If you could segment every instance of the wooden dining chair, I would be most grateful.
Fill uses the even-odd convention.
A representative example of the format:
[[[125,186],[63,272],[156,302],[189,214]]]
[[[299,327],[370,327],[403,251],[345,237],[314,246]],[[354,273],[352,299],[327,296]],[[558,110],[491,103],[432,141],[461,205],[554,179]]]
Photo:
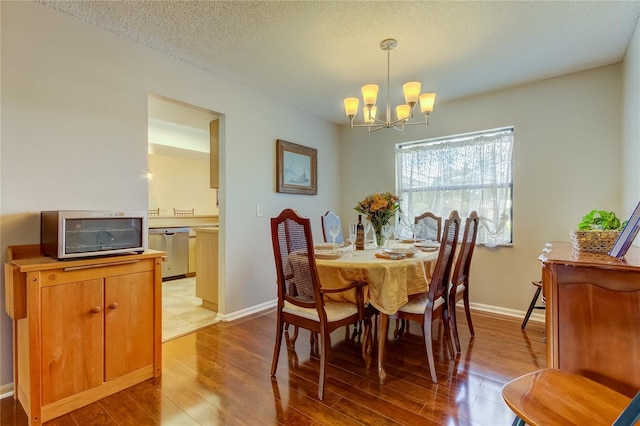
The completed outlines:
[[[476,211],[473,211],[465,221],[465,228],[460,248],[451,280],[448,299],[452,333],[455,346],[457,352],[461,352],[457,323],[456,305],[458,301],[463,300],[466,317],[471,336],[475,335],[471,318],[469,303],[469,277],[471,261],[475,247],[479,222],[479,218]]]
[[[414,224],[421,225],[421,228],[416,235],[416,237],[440,242],[441,235],[442,217],[436,215],[431,212],[426,212],[414,218]]]
[[[546,307],[544,297],[542,299],[542,304],[537,306],[537,302],[540,296],[542,289],[542,280],[534,280],[530,282],[536,287],[536,290],[523,320],[520,328],[524,330],[532,313],[534,309],[544,310]]]
[[[333,239],[330,233],[331,226],[337,226],[339,231],[335,241],[337,243],[343,243],[344,241],[340,217],[336,215],[333,211],[327,211],[321,218],[322,227],[324,239],[325,242],[333,242]]]
[[[441,318],[444,325],[444,332],[443,336],[450,359],[455,358],[451,339],[448,308],[448,291],[454,254],[456,249],[460,224],[460,218],[457,211],[452,211],[448,219],[446,219],[438,256],[428,289],[425,293],[410,296],[408,303],[400,307],[396,315],[400,320],[414,320],[422,325],[425,344],[432,382],[437,383],[433,350],[432,331],[432,325],[434,320]]]
[[[439,242],[441,237],[441,228],[442,218],[430,212],[426,212],[414,218],[414,225],[420,225],[420,230],[413,233],[415,237]],[[394,338],[397,339],[406,331],[408,332],[409,324],[407,321],[397,319],[396,322],[394,334]]]
[[[309,330],[312,336],[319,335],[320,346],[319,350],[320,366],[318,390],[318,399],[323,399],[327,365],[327,356],[331,345],[330,333],[340,327],[352,324],[359,320],[365,320],[365,334],[370,333],[370,322],[364,316],[363,286],[367,284],[363,282],[350,283],[347,287],[326,289],[320,287],[316,266],[310,220],[299,215],[293,209],[285,209],[276,217],[271,219],[271,231],[273,250],[276,268],[278,290],[276,338],[270,376],[275,376],[280,352],[283,334],[286,334],[287,349],[294,350],[295,338],[290,339],[285,326],[293,325],[296,329],[296,336],[298,327]],[[356,303],[324,300],[327,293],[341,292],[356,288]],[[367,357],[363,346],[362,355],[366,363]],[[298,248],[291,252],[290,247]]]
[[[504,385],[502,389],[502,396],[508,406],[517,415],[512,425],[523,426],[527,424],[533,426],[576,425],[598,425],[631,426],[636,424],[640,418],[640,392],[632,399],[586,377],[570,372],[558,369],[542,369],[522,376]]]
[[[176,216],[194,216],[194,208],[190,209],[177,209],[175,208],[173,209],[175,217]]]

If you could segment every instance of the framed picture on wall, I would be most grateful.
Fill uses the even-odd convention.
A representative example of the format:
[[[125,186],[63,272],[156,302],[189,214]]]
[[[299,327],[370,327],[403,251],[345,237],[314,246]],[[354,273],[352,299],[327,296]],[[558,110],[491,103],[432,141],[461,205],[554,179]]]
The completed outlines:
[[[312,148],[279,139],[276,142],[277,192],[283,193],[313,195],[317,195],[317,149]]]

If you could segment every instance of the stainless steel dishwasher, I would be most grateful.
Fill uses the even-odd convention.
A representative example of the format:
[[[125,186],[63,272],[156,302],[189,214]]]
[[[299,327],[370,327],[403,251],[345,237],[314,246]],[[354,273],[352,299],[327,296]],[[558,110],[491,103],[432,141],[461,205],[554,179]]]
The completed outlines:
[[[168,261],[162,263],[162,279],[183,276],[188,273],[189,263],[189,228],[185,227],[177,227],[175,228],[150,228],[148,242],[149,248],[156,250],[164,251],[167,253]]]

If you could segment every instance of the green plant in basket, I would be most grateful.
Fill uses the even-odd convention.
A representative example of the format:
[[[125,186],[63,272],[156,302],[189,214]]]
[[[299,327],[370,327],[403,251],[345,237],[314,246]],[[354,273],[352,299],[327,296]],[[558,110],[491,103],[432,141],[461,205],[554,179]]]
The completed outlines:
[[[593,210],[584,216],[578,226],[578,230],[619,230],[625,227],[626,221],[621,223],[621,222],[614,212],[602,210]]]
[[[578,230],[572,230],[570,233],[572,245],[574,249],[581,251],[607,253],[611,248],[627,221],[621,223],[614,212],[602,210],[593,210],[584,216],[578,226]]]

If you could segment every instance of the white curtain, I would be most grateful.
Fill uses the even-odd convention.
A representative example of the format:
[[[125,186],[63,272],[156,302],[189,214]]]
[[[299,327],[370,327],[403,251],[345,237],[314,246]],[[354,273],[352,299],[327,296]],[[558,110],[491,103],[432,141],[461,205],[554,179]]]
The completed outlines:
[[[475,210],[481,219],[476,243],[488,246],[511,243],[512,156],[513,148],[513,129],[509,128],[446,138],[401,146],[396,149],[398,195],[401,199],[402,220],[412,224],[414,217],[428,211],[442,217],[444,221],[452,210],[457,210],[463,219]]]

